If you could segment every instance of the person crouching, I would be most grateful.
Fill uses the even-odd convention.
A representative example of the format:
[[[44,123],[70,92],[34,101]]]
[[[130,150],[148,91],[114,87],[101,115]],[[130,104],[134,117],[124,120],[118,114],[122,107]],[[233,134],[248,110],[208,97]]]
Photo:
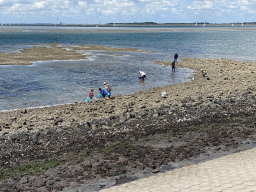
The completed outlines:
[[[101,94],[104,99],[107,94],[107,92],[103,89],[99,88],[100,94]]]

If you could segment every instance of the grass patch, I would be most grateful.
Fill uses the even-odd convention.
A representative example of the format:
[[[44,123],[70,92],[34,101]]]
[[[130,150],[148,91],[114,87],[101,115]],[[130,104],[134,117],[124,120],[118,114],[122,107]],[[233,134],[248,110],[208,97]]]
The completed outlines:
[[[43,164],[41,163],[33,163],[21,166],[16,167],[11,169],[6,169],[2,171],[0,171],[0,180],[3,180],[8,177],[21,177],[24,173],[28,173],[30,175],[35,175],[35,174],[39,175],[43,173],[45,171],[62,163],[66,163],[64,161],[60,161],[55,159],[52,159]]]

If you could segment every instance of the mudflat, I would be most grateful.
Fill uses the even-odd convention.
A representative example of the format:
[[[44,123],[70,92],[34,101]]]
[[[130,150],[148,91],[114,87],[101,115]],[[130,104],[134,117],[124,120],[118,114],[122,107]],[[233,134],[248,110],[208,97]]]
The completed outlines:
[[[79,45],[74,45],[74,47],[71,47],[59,44],[41,44],[39,45],[31,45],[31,48],[27,49],[20,50],[20,53],[0,53],[0,65],[30,65],[37,61],[63,60],[73,60],[86,59],[90,56],[88,55],[84,55],[80,52],[78,52],[82,50],[85,51],[95,50],[110,51],[117,51],[115,52],[122,51],[138,51],[140,50],[129,48],[131,49],[124,49],[108,47],[101,46],[87,45],[89,46]]]
[[[181,58],[176,67],[188,68],[196,70],[190,82],[154,88],[144,92],[139,92],[124,96],[114,96],[109,100],[102,99],[88,103],[84,102],[80,103],[32,109],[24,109],[0,113],[1,125],[0,137],[1,143],[1,153],[0,162],[1,166],[0,183],[0,189],[16,191],[20,190],[62,190],[68,187],[74,188],[83,185],[94,186],[93,190],[98,190],[121,183],[137,179],[173,169],[173,163],[178,164],[187,161],[197,162],[201,157],[214,157],[221,152],[234,152],[234,150],[253,147],[255,142],[255,118],[256,90],[254,86],[255,73],[256,69],[255,63],[222,59],[218,60],[191,58]],[[171,62],[153,61],[164,66],[171,65]],[[207,71],[204,78],[201,70]],[[162,92],[166,92],[166,97],[162,97]]]

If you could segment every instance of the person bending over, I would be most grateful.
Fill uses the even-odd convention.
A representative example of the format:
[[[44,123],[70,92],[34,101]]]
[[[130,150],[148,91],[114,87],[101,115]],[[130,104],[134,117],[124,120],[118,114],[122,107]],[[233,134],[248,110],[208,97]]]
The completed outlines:
[[[146,73],[142,71],[139,71],[139,72],[141,76],[142,77],[138,77],[143,80],[146,78]]]
[[[100,94],[101,94],[104,99],[107,94],[107,92],[103,89],[99,88]]]

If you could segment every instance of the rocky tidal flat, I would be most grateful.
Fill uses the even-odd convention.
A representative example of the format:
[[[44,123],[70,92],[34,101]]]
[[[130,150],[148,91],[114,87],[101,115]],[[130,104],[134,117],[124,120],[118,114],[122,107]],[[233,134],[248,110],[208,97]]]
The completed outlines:
[[[0,113],[1,124],[0,139],[0,162],[1,166],[0,179],[0,191],[98,191],[104,188],[145,177],[162,172],[171,170],[177,167],[199,162],[218,157],[220,155],[254,147],[255,143],[255,118],[256,90],[254,86],[254,79],[255,63],[226,60],[190,59],[184,59],[177,63],[178,67],[195,69],[194,80],[190,82],[154,88],[144,92],[140,92],[124,96],[116,96],[109,100],[103,99],[89,103],[80,103],[32,109],[24,109]],[[154,61],[163,65],[170,65],[171,62]],[[201,69],[207,70],[207,77],[202,76]],[[167,93],[166,97],[160,96],[163,91]]]

